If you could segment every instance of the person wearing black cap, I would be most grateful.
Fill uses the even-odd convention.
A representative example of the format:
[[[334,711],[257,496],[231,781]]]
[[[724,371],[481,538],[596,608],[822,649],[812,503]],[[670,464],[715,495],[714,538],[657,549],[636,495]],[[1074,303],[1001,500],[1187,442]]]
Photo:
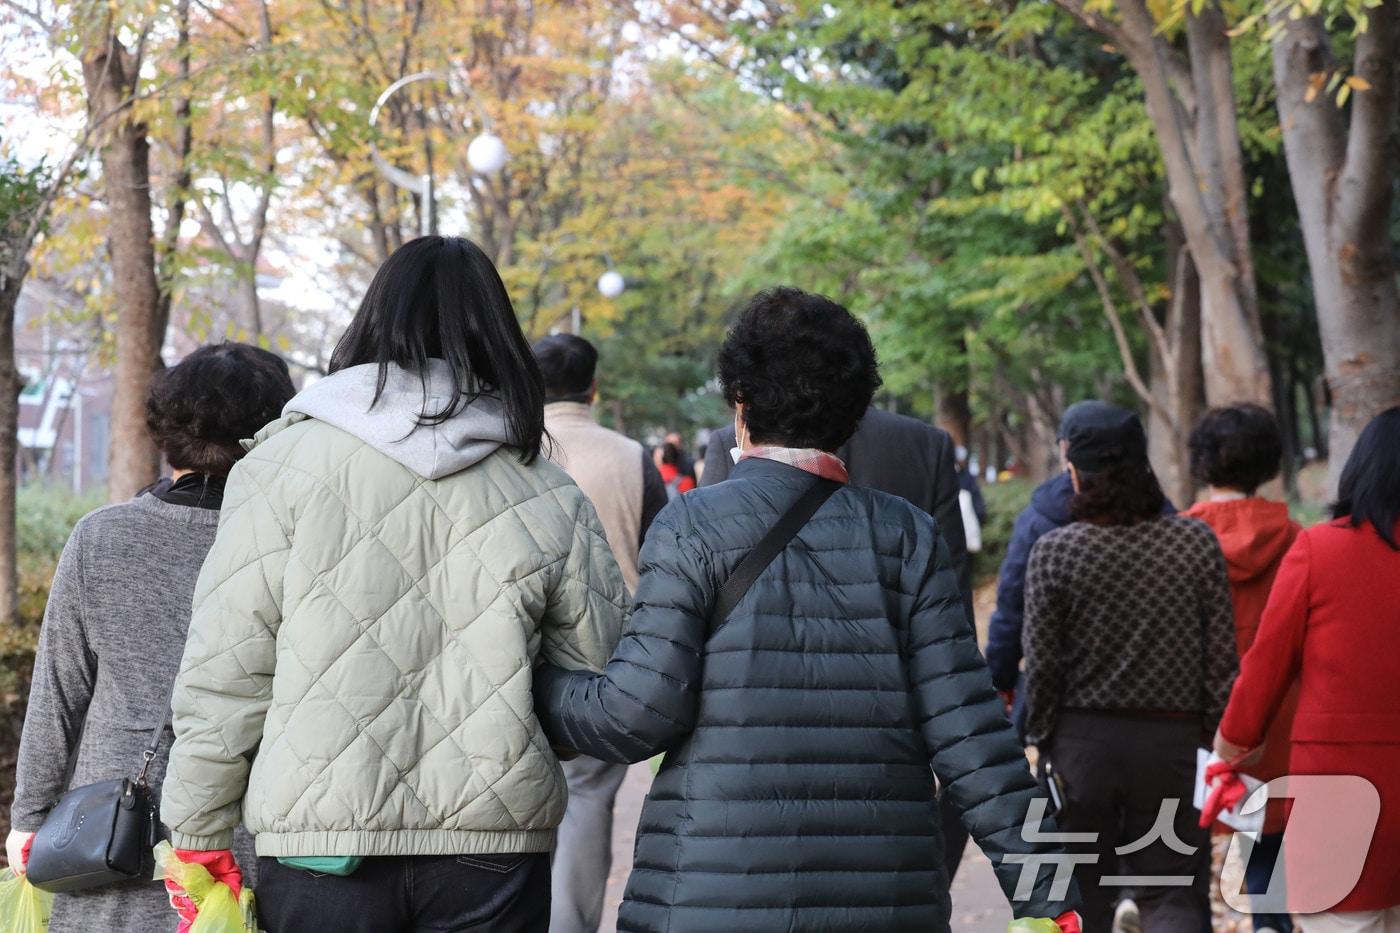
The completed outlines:
[[[1070,505],[1075,493],[1068,470],[1040,484],[1033,492],[1030,503],[1016,518],[1006,555],[999,569],[995,607],[990,620],[985,654],[994,685],[1008,703],[1013,720],[1023,738],[1025,734],[1025,714],[1024,693],[1021,689],[1022,634],[1026,568],[1032,548],[1043,535],[1071,522]],[[1070,434],[1081,435],[1100,419],[1106,410],[1123,410],[1096,400],[1085,400],[1072,405],[1063,413],[1058,432],[1062,464]],[[1162,514],[1173,514],[1176,510],[1172,503],[1163,499]]]
[[[1120,879],[1135,875],[1134,894],[1146,933],[1208,929],[1209,843],[1192,807],[1198,745],[1216,730],[1238,667],[1231,597],[1224,558],[1211,528],[1194,518],[1162,514],[1164,496],[1147,460],[1145,434],[1137,415],[1097,401],[1078,407],[1062,438],[1073,494],[1069,509],[1072,523],[1043,535],[1031,552],[1027,572],[1024,629],[1028,739],[1039,747],[1042,770],[1062,804],[1058,822],[1064,832],[1093,834],[1097,841],[1076,847],[1097,861],[1075,865],[1084,901],[1085,931],[1109,931]],[[1149,883],[1164,878],[1191,879],[1189,883]]]

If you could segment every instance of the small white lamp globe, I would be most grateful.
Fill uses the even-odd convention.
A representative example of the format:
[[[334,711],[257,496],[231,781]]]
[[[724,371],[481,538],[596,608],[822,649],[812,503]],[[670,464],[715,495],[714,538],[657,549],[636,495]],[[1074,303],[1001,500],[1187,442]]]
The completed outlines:
[[[467,160],[473,170],[482,175],[492,175],[503,169],[508,160],[508,152],[504,143],[498,136],[490,133],[483,133],[472,140],[467,149]]]
[[[623,293],[626,284],[622,275],[614,270],[608,270],[599,279],[597,285],[599,291],[605,298],[612,299]]]

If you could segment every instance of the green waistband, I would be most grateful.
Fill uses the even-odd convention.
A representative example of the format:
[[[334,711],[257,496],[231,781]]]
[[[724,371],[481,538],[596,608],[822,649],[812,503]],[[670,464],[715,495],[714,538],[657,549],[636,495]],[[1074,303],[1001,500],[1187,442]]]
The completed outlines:
[[[365,859],[361,856],[307,856],[303,857],[286,857],[277,859],[279,863],[290,868],[337,876],[348,876],[355,872]]]

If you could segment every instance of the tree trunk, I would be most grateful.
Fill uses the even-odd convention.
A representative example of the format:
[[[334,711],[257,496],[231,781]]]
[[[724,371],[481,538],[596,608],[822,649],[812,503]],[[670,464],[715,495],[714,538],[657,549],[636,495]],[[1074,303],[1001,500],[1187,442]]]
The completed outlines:
[[[19,394],[24,385],[15,361],[15,311],[28,263],[20,260],[19,275],[4,276],[0,288],[0,623],[12,624],[18,621],[18,596],[16,507],[19,412]]]
[[[1311,75],[1320,75],[1323,82],[1337,68],[1324,25],[1318,16],[1287,20],[1287,10],[1281,11],[1283,27],[1273,43],[1274,76],[1288,168],[1299,213],[1313,287],[1327,383],[1333,400],[1328,437],[1330,451],[1328,489],[1334,494],[1340,473],[1361,429],[1379,412],[1400,402],[1400,295],[1397,291],[1394,249],[1390,228],[1396,167],[1397,89],[1397,42],[1400,38],[1400,0],[1387,0],[1369,11],[1369,30],[1357,37],[1353,73],[1370,87],[1353,92],[1350,128],[1329,92],[1309,85]]]
[[[146,124],[129,120],[130,101],[139,77],[139,64],[120,42],[109,26],[85,51],[83,67],[89,102],[89,119],[101,123],[105,133],[100,149],[107,214],[109,251],[115,311],[116,358],[111,420],[108,501],[125,501],[158,477],[159,454],[145,427],[145,402],[152,376],[162,367],[160,353],[166,322],[160,314],[160,294],[156,273],[151,212],[149,149]]]
[[[1147,111],[1162,153],[1170,200],[1179,218],[1200,279],[1203,368],[1207,401],[1213,406],[1248,400],[1271,406],[1272,396],[1267,361],[1263,346],[1246,220],[1245,188],[1234,98],[1230,46],[1224,17],[1216,0],[1186,14],[1187,58],[1158,32],[1157,24],[1145,0],[1122,0],[1117,6],[1122,16],[1121,26],[1102,17],[1081,0],[1055,0],[1063,9],[1116,44],[1143,83]]]
[[[937,426],[948,432],[958,446],[968,447],[971,433],[971,422],[972,418],[968,394],[965,389],[955,389],[940,387],[938,394],[938,411]]]
[[[1171,372],[1158,352],[1149,354],[1149,375],[1151,390],[1158,403],[1149,408],[1148,430],[1150,459],[1166,493],[1177,506],[1184,509],[1195,500],[1196,483],[1191,474],[1187,438],[1203,407],[1203,376],[1201,362],[1201,298],[1198,278],[1174,224],[1167,227],[1169,268],[1179,268],[1162,325],[1174,364]],[[1169,412],[1176,427],[1163,416]]]

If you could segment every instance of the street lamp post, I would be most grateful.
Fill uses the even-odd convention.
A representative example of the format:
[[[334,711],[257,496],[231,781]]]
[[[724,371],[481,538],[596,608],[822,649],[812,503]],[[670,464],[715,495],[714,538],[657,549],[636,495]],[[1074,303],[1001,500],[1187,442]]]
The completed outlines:
[[[372,160],[383,176],[392,183],[411,192],[420,198],[420,236],[434,233],[435,215],[435,200],[434,180],[431,172],[415,175],[391,163],[385,159],[371,135],[370,147]],[[500,171],[508,161],[508,152],[503,141],[490,131],[489,121],[482,112],[483,131],[474,138],[467,148],[467,163],[480,175],[490,175]],[[378,98],[369,115],[369,125],[373,134],[380,112],[388,100],[400,89],[416,82],[435,80],[451,84],[445,76],[431,72],[422,72],[403,77],[392,83]]]

